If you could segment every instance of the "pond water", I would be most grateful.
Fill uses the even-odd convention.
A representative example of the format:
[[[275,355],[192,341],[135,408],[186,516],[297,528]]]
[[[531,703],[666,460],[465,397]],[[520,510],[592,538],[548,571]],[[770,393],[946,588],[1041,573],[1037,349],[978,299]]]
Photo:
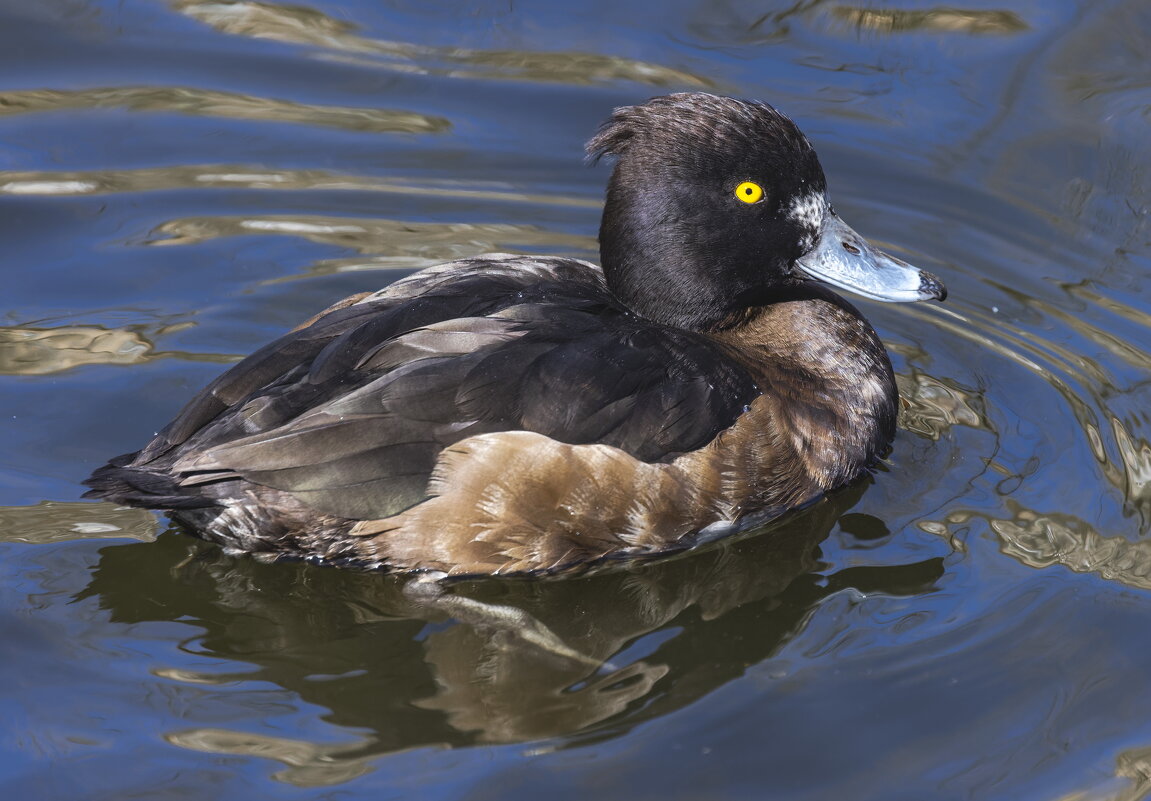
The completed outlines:
[[[598,0],[578,6],[546,0],[308,0],[292,4],[195,0],[0,1],[0,494],[0,795],[24,799],[420,798],[851,799],[1137,799],[1151,795],[1151,301],[1151,174],[1151,6],[1142,0],[966,0],[940,7],[910,0],[860,5],[834,0]],[[572,581],[470,583],[461,593],[526,610],[590,659],[561,659],[506,631],[413,608],[387,576],[227,557],[146,512],[79,500],[81,479],[110,456],[137,448],[196,390],[230,363],[332,302],[446,259],[497,250],[593,257],[605,169],[583,164],[581,145],[612,107],[692,87],[768,100],[794,117],[819,148],[839,212],[882,246],[944,278],[952,294],[945,305],[891,306],[859,301],[891,350],[906,404],[891,459],[868,481],[753,536],[669,561]]]

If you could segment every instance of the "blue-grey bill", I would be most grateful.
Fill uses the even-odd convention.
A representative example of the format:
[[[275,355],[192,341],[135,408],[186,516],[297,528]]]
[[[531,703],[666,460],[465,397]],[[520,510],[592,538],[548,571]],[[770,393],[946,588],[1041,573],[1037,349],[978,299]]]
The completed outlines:
[[[889,302],[909,302],[933,299],[943,301],[948,293],[939,278],[873,247],[829,209],[825,213],[821,224],[819,238],[813,249],[796,261],[796,266],[807,276],[871,299]]]

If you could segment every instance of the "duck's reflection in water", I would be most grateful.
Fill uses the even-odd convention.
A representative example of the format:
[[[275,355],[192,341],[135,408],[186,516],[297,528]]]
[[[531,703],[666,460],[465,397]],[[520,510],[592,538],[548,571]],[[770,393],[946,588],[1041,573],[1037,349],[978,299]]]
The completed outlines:
[[[545,747],[611,736],[693,702],[771,656],[801,628],[811,609],[827,596],[845,589],[905,595],[929,591],[944,571],[941,559],[894,567],[855,567],[827,574],[819,545],[865,490],[860,484],[757,532],[674,558],[573,579],[542,581],[486,580],[451,585],[470,611],[456,619],[404,592],[405,578],[296,564],[261,564],[247,558],[232,558],[182,535],[162,536],[159,541],[107,547],[84,596],[96,596],[116,621],[176,620],[197,625],[204,633],[183,646],[192,659],[154,672],[168,680],[220,686],[223,700],[265,716],[269,682],[294,694],[299,701],[328,709],[324,721],[357,731],[358,740],[336,744],[254,734],[217,728],[189,713],[191,727],[165,733],[170,742],[199,750],[264,755],[289,766],[276,777],[302,786],[340,783],[371,769],[371,761],[382,754],[414,747],[554,740]],[[219,672],[217,660],[250,663],[256,668]],[[484,613],[490,608],[515,609],[520,619]]]

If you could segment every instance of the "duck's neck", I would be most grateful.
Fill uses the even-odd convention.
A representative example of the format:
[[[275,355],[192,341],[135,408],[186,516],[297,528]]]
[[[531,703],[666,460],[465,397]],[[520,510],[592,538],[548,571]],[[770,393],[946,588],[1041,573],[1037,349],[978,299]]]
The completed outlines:
[[[874,329],[850,304],[822,287],[812,286],[802,293],[747,312],[745,319],[729,328],[708,334],[746,367],[772,401],[769,421],[759,421],[772,437],[794,451],[814,484],[825,491],[852,480],[884,453],[895,433],[898,397],[890,360]]]

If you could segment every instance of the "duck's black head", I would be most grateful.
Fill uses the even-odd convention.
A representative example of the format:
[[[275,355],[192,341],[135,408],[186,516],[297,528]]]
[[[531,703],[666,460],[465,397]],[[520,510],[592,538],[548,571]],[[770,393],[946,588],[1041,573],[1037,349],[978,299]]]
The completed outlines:
[[[694,330],[714,329],[741,309],[765,303],[814,277],[880,300],[942,299],[945,290],[937,279],[873,249],[834,214],[826,196],[826,180],[814,147],[791,120],[767,104],[698,93],[681,93],[654,98],[641,105],[617,109],[586,147],[593,158],[612,154],[619,157],[608,188],[600,236],[602,266],[612,291],[634,312],[661,323]]]

